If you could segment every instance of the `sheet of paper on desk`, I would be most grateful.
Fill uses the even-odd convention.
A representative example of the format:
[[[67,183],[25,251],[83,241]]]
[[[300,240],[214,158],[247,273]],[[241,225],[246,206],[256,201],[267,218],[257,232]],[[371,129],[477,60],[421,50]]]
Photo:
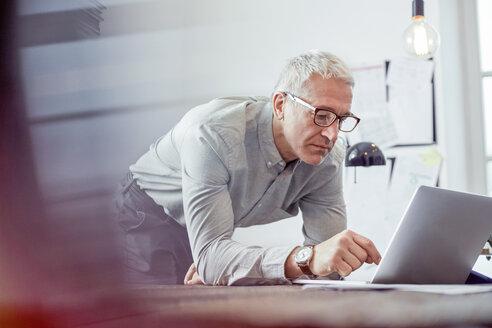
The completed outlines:
[[[338,281],[318,283],[313,279],[312,282],[304,285],[302,289],[343,290],[375,290],[377,291],[392,290],[432,293],[452,295],[458,295],[479,293],[492,292],[492,285],[488,284],[478,285],[428,285],[406,284],[372,284],[361,282],[352,282]]]

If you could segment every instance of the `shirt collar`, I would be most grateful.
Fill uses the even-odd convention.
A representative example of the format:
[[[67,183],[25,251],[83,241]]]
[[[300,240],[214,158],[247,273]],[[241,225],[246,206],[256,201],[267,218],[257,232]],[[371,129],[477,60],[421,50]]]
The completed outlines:
[[[259,119],[258,135],[260,143],[260,148],[265,161],[268,168],[271,168],[277,165],[280,171],[284,169],[286,164],[282,158],[275,144],[273,134],[273,109],[269,101],[262,109],[260,114]]]

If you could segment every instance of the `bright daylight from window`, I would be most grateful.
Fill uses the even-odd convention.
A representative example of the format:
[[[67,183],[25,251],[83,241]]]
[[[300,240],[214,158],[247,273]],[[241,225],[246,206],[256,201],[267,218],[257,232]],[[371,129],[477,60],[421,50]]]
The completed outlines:
[[[492,1],[488,0],[477,0],[478,20],[478,25],[480,41],[480,54],[481,60],[482,82],[483,87],[482,91],[483,97],[484,125],[487,162],[487,182],[489,195],[492,195],[492,39],[490,35],[492,31],[492,22],[488,17],[492,12]]]

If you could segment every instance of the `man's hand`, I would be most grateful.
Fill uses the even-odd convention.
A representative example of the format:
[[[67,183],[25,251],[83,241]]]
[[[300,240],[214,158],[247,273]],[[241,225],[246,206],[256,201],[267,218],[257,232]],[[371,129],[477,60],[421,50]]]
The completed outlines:
[[[186,285],[190,285],[203,284],[196,270],[196,267],[194,263],[192,263],[187,272],[184,279],[184,284]]]
[[[342,276],[347,276],[352,272],[359,268],[364,262],[370,264],[374,263],[379,264],[381,256],[371,240],[356,233],[350,230],[346,230],[315,246],[314,251],[314,255],[309,265],[312,272],[317,275],[321,276],[325,276],[335,272]]]

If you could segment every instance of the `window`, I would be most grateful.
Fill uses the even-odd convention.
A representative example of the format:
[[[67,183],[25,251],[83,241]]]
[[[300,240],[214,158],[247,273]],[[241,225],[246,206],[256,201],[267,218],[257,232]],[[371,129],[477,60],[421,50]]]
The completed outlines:
[[[484,125],[487,168],[487,182],[488,194],[492,196],[492,38],[490,38],[490,34],[492,31],[492,20],[490,20],[490,16],[492,13],[492,1],[488,0],[477,0],[478,29],[479,31],[479,42],[481,62],[482,92],[483,99]]]

